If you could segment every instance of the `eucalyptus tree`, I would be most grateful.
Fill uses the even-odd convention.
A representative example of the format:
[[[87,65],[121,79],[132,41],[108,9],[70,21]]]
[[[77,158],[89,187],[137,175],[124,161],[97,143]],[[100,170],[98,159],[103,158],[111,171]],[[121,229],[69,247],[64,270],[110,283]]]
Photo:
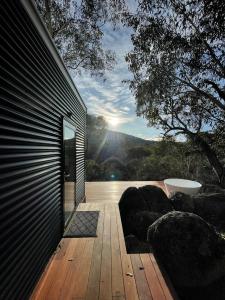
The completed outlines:
[[[225,116],[225,22],[224,14],[225,10],[225,5],[214,0],[141,0],[139,4],[136,14],[126,14],[127,23],[133,28],[134,32],[132,36],[133,49],[127,54],[126,59],[133,74],[133,79],[129,81],[130,87],[135,96],[137,105],[137,114],[142,115],[149,121],[149,125],[162,127],[166,134],[186,134],[205,153],[210,163],[215,170],[221,184],[225,186],[225,175],[224,168],[215,150],[211,147],[209,140],[216,128],[224,126]]]
[[[109,49],[104,49],[102,39],[104,34],[102,29],[106,22],[111,22],[114,27],[116,23],[120,21],[122,13],[125,8],[124,0],[108,0],[104,1],[98,0],[35,0],[37,8],[47,28],[50,35],[54,41],[66,65],[69,69],[79,73],[83,70],[87,70],[91,75],[98,76],[103,76],[105,70],[112,68],[115,62],[115,53]]]

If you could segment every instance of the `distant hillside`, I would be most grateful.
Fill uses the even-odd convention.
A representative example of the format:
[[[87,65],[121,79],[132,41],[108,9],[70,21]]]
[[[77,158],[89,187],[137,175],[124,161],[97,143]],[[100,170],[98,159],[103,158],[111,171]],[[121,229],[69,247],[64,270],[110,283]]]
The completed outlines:
[[[130,135],[119,132],[109,130],[105,130],[104,133],[100,134],[92,131],[88,132],[88,148],[87,159],[93,159],[100,163],[106,161],[110,159],[117,159],[121,161],[125,160],[127,156],[127,151],[132,148],[140,146],[150,146],[156,143],[153,141],[149,141]]]

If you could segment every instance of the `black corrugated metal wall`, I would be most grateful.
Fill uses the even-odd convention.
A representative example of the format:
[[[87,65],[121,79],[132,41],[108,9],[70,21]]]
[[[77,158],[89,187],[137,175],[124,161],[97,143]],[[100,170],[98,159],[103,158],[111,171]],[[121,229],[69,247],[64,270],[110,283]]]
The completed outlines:
[[[26,299],[31,292],[35,283],[58,243],[62,235],[62,166],[63,162],[62,151],[62,118],[69,110],[73,114],[71,119],[77,127],[76,136],[77,177],[76,194],[76,201],[81,201],[84,196],[84,170],[85,124],[86,112],[84,108],[58,66],[46,45],[18,0],[0,0],[0,147],[0,272],[0,299]]]

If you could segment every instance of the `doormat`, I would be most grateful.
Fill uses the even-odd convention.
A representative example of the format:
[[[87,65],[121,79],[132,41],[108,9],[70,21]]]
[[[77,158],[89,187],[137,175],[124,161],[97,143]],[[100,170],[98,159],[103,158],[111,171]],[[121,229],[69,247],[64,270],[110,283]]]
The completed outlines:
[[[99,216],[99,211],[76,211],[73,216],[65,231],[64,236],[65,237],[96,237],[97,235],[96,231],[97,231],[98,220]]]

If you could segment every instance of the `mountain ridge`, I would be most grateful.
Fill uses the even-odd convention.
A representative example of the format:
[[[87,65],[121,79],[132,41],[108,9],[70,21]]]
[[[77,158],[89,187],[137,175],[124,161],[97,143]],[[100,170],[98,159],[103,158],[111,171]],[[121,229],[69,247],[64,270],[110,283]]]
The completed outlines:
[[[88,132],[88,149],[87,158],[96,160],[97,162],[101,163],[111,158],[121,160],[125,160],[128,154],[129,149],[136,147],[150,146],[156,143],[156,141],[146,140],[135,136],[120,132],[107,129],[103,131],[97,131],[93,132],[93,131]]]

